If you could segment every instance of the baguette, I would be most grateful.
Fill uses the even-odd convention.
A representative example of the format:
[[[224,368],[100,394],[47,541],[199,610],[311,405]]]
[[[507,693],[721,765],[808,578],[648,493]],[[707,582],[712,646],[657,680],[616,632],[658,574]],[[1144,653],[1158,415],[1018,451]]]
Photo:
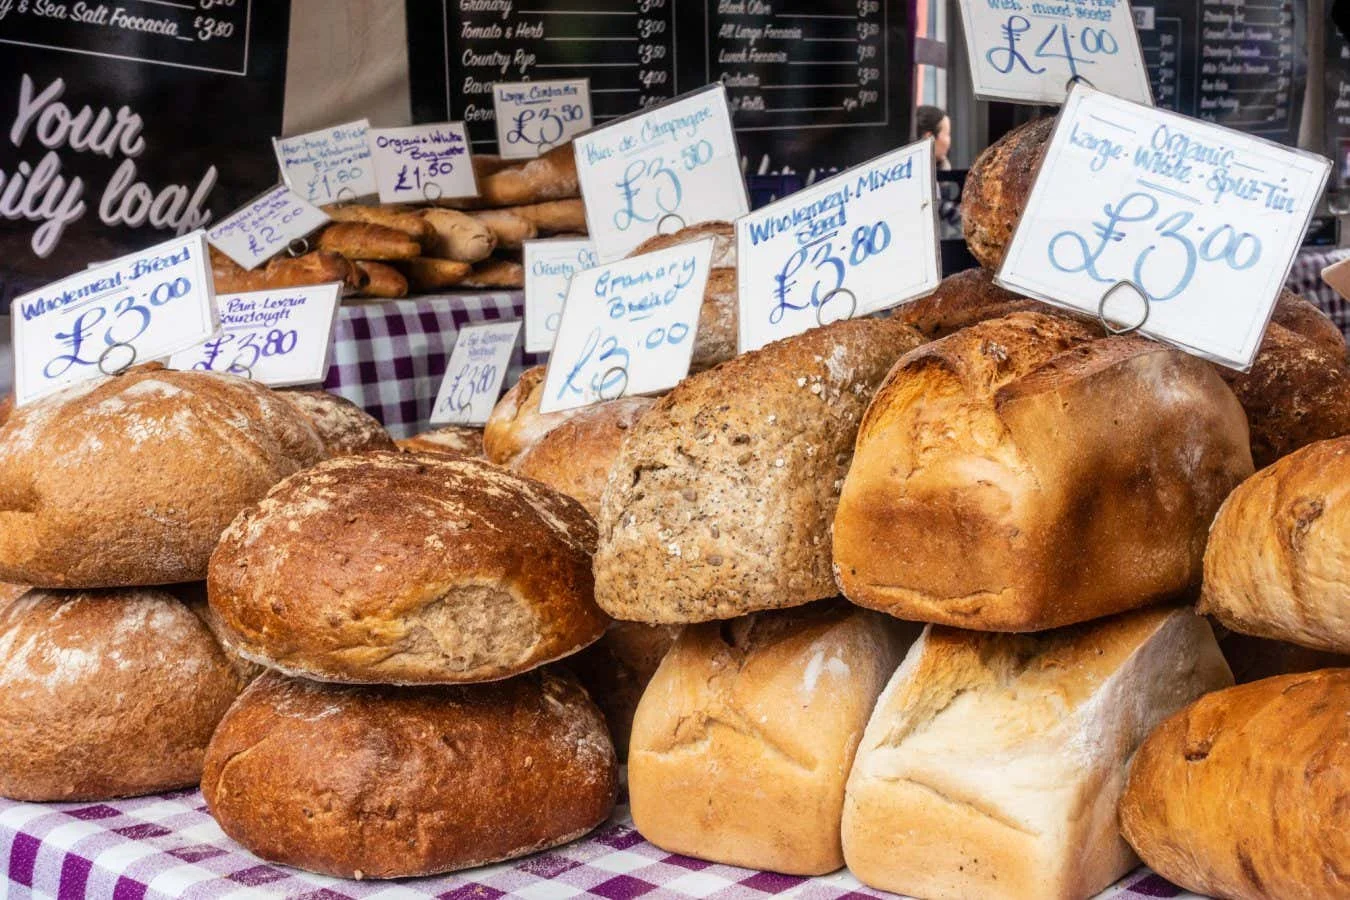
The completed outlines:
[[[408,207],[393,205],[372,206],[356,204],[334,204],[323,207],[324,212],[335,222],[346,223],[366,223],[398,230],[424,246],[434,237],[434,231],[426,220]]]
[[[490,256],[496,246],[496,238],[487,226],[472,215],[458,210],[435,208],[423,210],[422,215],[434,231],[434,236],[428,246],[426,256],[466,263],[478,262]]]
[[[323,229],[317,236],[315,249],[342,254],[349,259],[361,259],[383,261],[409,259],[422,254],[422,244],[400,230],[379,225],[362,222],[336,222]]]
[[[460,285],[467,288],[496,288],[519,289],[524,287],[524,268],[520,262],[505,259],[493,258],[474,265],[469,275],[464,278]]]
[[[511,213],[534,225],[541,236],[553,236],[567,234],[574,236],[586,236],[588,229],[583,201],[579,199],[563,199],[514,207],[510,209]]]
[[[417,258],[405,261],[402,265],[411,287],[421,293],[433,292],[458,285],[472,273],[472,265],[468,263],[452,261],[444,259]]]
[[[367,277],[350,260],[338,253],[323,251],[310,252],[297,257],[279,256],[272,259],[263,267],[247,271],[211,247],[212,276],[216,292],[221,294],[240,293],[298,287],[341,281],[344,293],[358,293],[366,287]]]
[[[578,197],[580,192],[573,145],[569,142],[550,150],[542,156],[519,165],[505,167],[479,179],[479,199],[485,205],[491,207],[510,207],[547,201]]]
[[[386,299],[395,299],[408,296],[409,284],[407,278],[395,268],[382,262],[361,260],[355,262],[356,267],[364,274],[366,283],[361,293],[365,296]]]
[[[492,232],[498,249],[518,250],[522,248],[524,241],[536,238],[539,232],[535,224],[526,218],[517,215],[509,210],[487,209],[474,212],[472,216],[485,226]]]

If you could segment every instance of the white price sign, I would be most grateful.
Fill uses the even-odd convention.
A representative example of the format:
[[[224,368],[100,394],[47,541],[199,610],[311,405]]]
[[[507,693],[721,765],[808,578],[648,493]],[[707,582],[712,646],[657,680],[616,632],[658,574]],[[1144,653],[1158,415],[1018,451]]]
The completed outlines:
[[[218,327],[206,242],[200,231],[109,262],[16,298],[11,309],[16,372],[16,403],[21,406],[70,385],[168,355],[214,334]]]
[[[427,202],[443,198],[456,198],[477,196],[477,187],[471,159],[469,140],[463,122],[456,122],[370,130],[367,139],[373,155],[380,201],[387,203]]]
[[[1026,103],[1061,104],[1065,99],[1072,79],[1082,78],[1101,90],[1139,103],[1152,104],[1151,90],[1133,15],[1126,0],[959,0],[975,94],[982,99],[1003,99]]]
[[[318,285],[216,296],[222,332],[192,347],[174,354],[169,361],[169,367],[175,369],[235,373],[273,387],[313,384],[323,381],[327,374],[331,356],[332,336],[342,289],[341,282]]]
[[[525,351],[531,353],[546,352],[552,349],[572,276],[578,272],[598,265],[593,244],[587,239],[560,238],[524,242],[523,265],[525,272]]]
[[[244,268],[252,269],[288,248],[292,242],[303,238],[329,222],[329,217],[283,184],[271,189],[207,230],[206,237],[209,243]]]
[[[655,234],[706,221],[735,220],[750,210],[724,85],[718,83],[618,120],[574,139],[579,182],[584,200],[589,233],[601,262],[608,263],[623,258],[641,243]]]
[[[592,115],[589,79],[577,79],[510,83],[498,82],[493,85],[493,98],[499,153],[502,158],[531,158],[562,144],[592,127]]]
[[[1330,172],[1330,160],[1166,111],[1128,102],[1080,84],[1073,89],[1060,115],[1041,168],[996,280],[1011,290],[1116,322],[1233,368],[1248,369]]]
[[[739,351],[745,352],[839,319],[871,314],[933,291],[940,280],[935,163],[931,138],[893,151],[793,194],[736,221],[739,313]]]
[[[627,396],[660,392],[676,385],[688,372],[714,245],[712,237],[579,272],[572,277],[547,372],[540,408],[544,414]]]
[[[432,425],[458,424],[473,425],[485,424],[501,393],[501,389],[520,330],[521,322],[512,322],[465,326],[460,329],[436,398],[430,419]]]
[[[371,151],[367,142],[368,120],[361,120],[286,138],[274,138],[273,143],[283,180],[291,189],[311,203],[319,205],[352,200],[376,195],[377,188]]]

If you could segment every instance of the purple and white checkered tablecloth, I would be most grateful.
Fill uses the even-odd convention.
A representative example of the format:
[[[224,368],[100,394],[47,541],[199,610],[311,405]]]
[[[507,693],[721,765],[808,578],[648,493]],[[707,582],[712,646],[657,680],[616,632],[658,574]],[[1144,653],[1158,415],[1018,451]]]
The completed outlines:
[[[1350,337],[1350,304],[1322,280],[1321,271],[1328,266],[1350,257],[1350,248],[1306,247],[1297,254],[1286,282],[1286,288],[1301,295],[1316,305],[1330,317],[1343,333]]]

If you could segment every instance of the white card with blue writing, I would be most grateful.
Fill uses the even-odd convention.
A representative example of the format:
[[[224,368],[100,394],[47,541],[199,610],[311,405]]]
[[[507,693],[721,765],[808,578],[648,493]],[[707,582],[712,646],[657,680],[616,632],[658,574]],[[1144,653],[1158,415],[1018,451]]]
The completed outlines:
[[[463,122],[454,122],[372,130],[368,131],[368,143],[372,151],[380,201],[386,203],[417,203],[476,196],[477,189],[467,134]]]
[[[134,364],[156,360],[213,335],[219,327],[204,233],[198,231],[84,271],[14,299],[11,311],[15,367],[16,404],[23,405],[78,382],[110,374]]]
[[[592,115],[589,79],[518,82],[496,82],[493,86],[493,99],[499,156],[509,159],[537,157],[549,149],[563,144],[592,127]]]
[[[502,386],[521,328],[521,322],[511,322],[464,326],[459,331],[430,416],[430,423],[434,425],[458,424],[467,425],[484,425],[500,395]]]
[[[658,393],[677,385],[688,373],[715,241],[711,237],[579,272],[572,277],[557,336],[549,361],[540,408],[545,414],[627,396]]]
[[[167,366],[173,369],[232,373],[275,387],[321,383],[327,377],[333,344],[332,337],[341,295],[341,282],[217,296],[221,332],[194,346],[173,354]]]
[[[557,238],[524,242],[523,254],[525,307],[525,351],[530,353],[549,352],[553,347],[571,278],[578,272],[598,265],[593,244],[587,239]]]
[[[959,0],[974,92],[981,99],[998,99],[1026,103],[1059,105],[1065,101],[1072,79],[1079,78],[1108,93],[1149,105],[1153,103],[1148,75],[1128,0]]]
[[[321,205],[355,200],[376,195],[378,190],[371,151],[367,141],[369,125],[366,119],[356,121],[289,137],[272,139],[283,181],[295,192],[312,204]]]
[[[724,85],[719,83],[607,124],[574,139],[577,168],[590,235],[602,264],[621,259],[649,237],[706,221],[732,221],[750,210]]]
[[[1078,84],[1067,101],[996,281],[1011,290],[1106,319],[1121,327],[1140,325],[1139,332],[1237,369],[1248,369],[1331,170],[1327,159],[1170,112],[1134,104]]]
[[[206,230],[207,241],[218,250],[246,269],[252,269],[291,246],[292,242],[302,239],[330,221],[327,215],[283,184],[266,192]]]
[[[931,292],[940,280],[935,169],[932,139],[926,139],[891,152],[797,192],[737,220],[739,352],[745,352],[839,319],[869,315]]]

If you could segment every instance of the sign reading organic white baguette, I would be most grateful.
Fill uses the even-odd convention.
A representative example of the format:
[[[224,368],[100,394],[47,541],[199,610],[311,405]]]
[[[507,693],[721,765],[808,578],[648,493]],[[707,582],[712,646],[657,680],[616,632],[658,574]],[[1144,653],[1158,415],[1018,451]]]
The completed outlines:
[[[936,225],[935,165],[931,138],[894,151],[782,199],[736,221],[737,230],[739,351],[746,352],[835,320],[870,314],[932,291],[940,279]]]
[[[1248,369],[1330,171],[1329,160],[1179,115],[1125,101],[1080,84],[1070,93],[996,281],[1007,288],[1127,326],[1139,325],[1140,332],[1235,368]]]
[[[430,418],[432,425],[456,424],[481,425],[486,422],[500,395],[501,389],[522,325],[516,321],[466,326],[460,329],[436,398]]]
[[[215,333],[218,327],[205,236],[199,231],[92,268],[15,299],[12,310],[16,403],[21,406],[75,383],[118,371],[132,364],[157,359],[194,344]]]
[[[242,375],[269,386],[278,387],[320,383],[327,376],[331,355],[332,337],[342,286],[338,283],[216,296],[222,332],[171,356],[168,367],[175,369],[226,372]]]
[[[586,239],[556,238],[524,242],[523,254],[525,307],[525,351],[532,353],[551,351],[556,337],[570,281],[577,272],[594,267],[598,263],[592,242]]]
[[[578,175],[590,234],[600,261],[606,263],[620,259],[653,235],[704,221],[733,220],[750,211],[724,86],[718,83],[613,122],[574,139]]]
[[[473,197],[478,193],[472,164],[470,147],[463,123],[455,122],[369,130],[367,140],[372,152],[380,201],[387,203],[402,203],[432,201],[443,198]]]
[[[278,185],[247,204],[206,231],[206,237],[209,243],[244,268],[252,269],[291,246],[292,242],[302,239],[331,220],[325,213],[305,200],[285,185]]]
[[[273,138],[273,144],[283,180],[291,189],[311,203],[320,204],[352,200],[377,194],[378,188],[375,177],[372,154],[367,141],[369,125],[366,119],[356,121],[285,138]]]
[[[592,127],[591,99],[588,79],[518,82],[496,82],[493,86],[493,98],[499,153],[502,158],[528,158],[537,156],[546,150],[564,143]]]
[[[712,237],[581,271],[572,276],[557,335],[549,362],[540,409],[544,414],[626,396],[658,392],[674,386],[687,375],[714,246]]]

